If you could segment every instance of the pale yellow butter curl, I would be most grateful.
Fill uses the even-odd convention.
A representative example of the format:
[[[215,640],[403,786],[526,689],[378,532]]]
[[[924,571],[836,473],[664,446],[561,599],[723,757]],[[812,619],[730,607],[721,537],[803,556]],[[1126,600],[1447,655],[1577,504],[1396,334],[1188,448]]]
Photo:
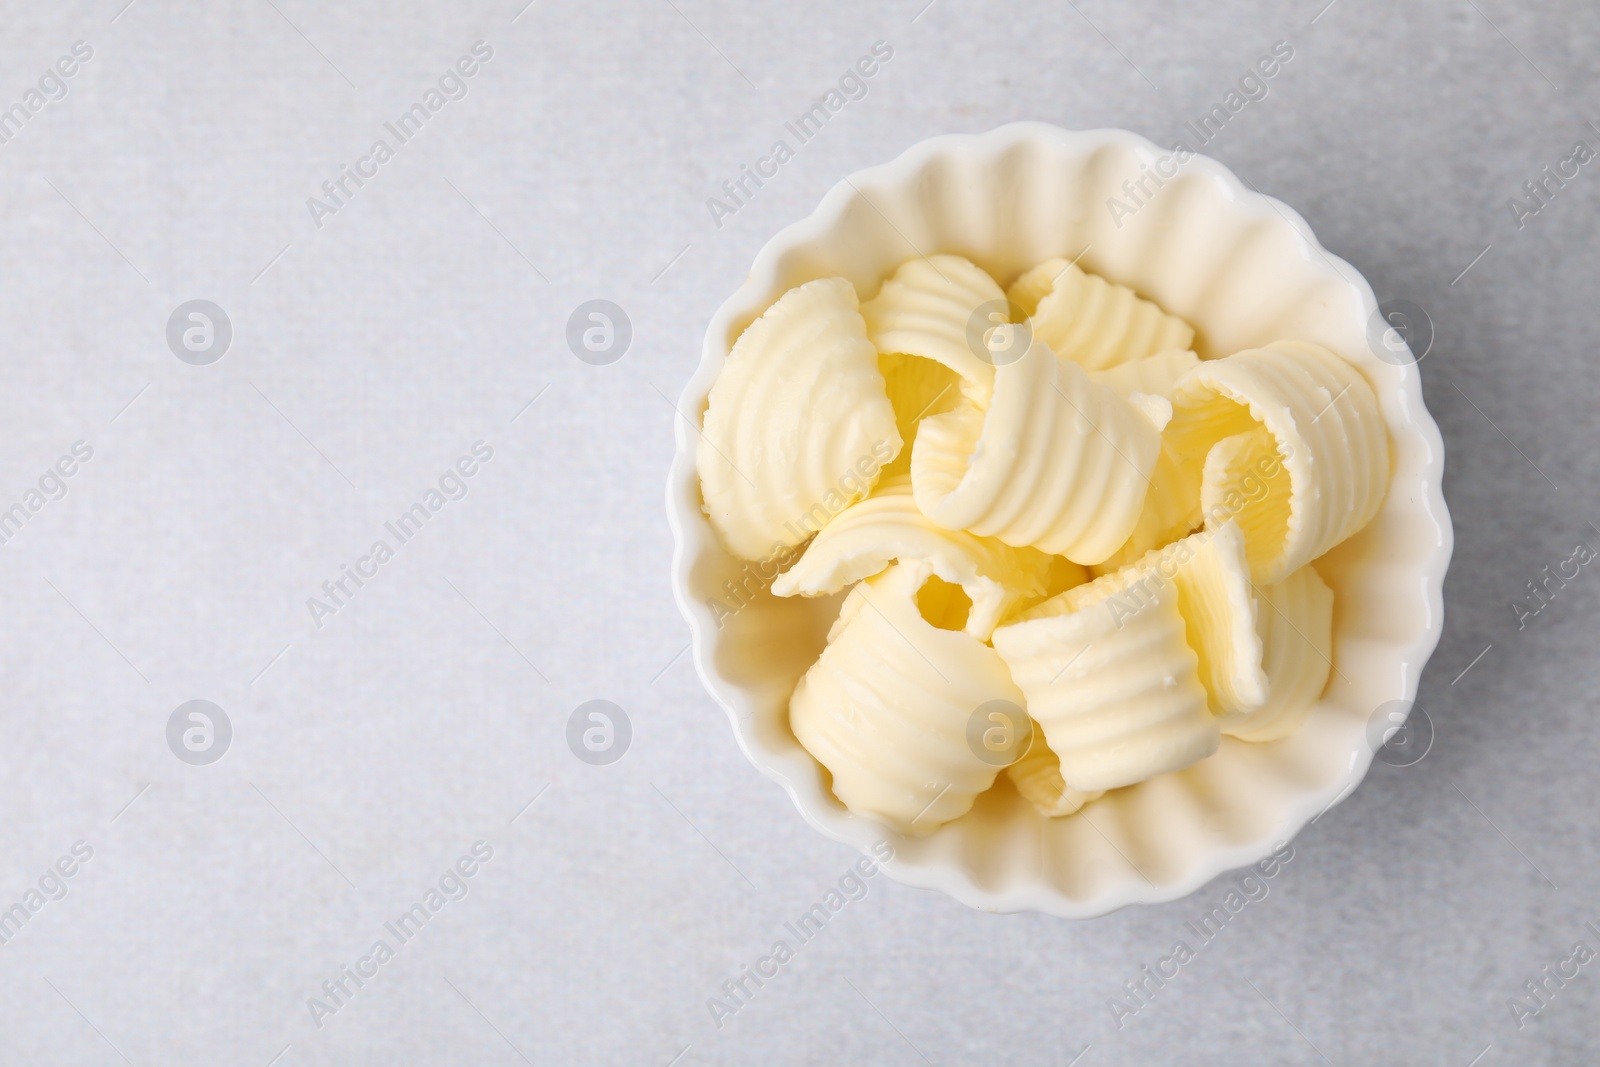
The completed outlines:
[[[1088,792],[1122,787],[1189,766],[1216,751],[1221,737],[1201,681],[1199,660],[1186,637],[1185,619],[1179,612],[1177,587],[1170,581],[1155,583],[1141,609],[1133,611],[1115,596],[1121,584],[1103,578],[1054,598],[994,631],[994,645],[1027,699],[1027,708],[1059,759],[1062,781],[1077,791]]]
[[[1024,355],[996,369],[993,395],[986,409],[970,402],[921,422],[910,464],[917,506],[936,523],[1065,556],[1076,563],[1093,564],[1107,559],[1127,541],[1144,507],[1146,489],[1160,450],[1160,428],[1170,410],[1165,400],[1140,394],[1138,405],[1089,379],[1078,365],[1058,358],[1036,335]]]
[[[979,403],[989,394],[994,374],[993,364],[984,357],[972,334],[973,320],[984,309],[1004,304],[1005,294],[987,273],[963,257],[945,253],[907,261],[883,284],[878,294],[862,304],[868,337],[882,354],[896,353],[925,358],[944,365],[960,377],[965,395]]]
[[[1253,579],[1259,584],[1274,584],[1328,551],[1372,521],[1383,501],[1390,473],[1387,431],[1372,388],[1353,366],[1328,349],[1304,341],[1283,341],[1200,364],[1179,383],[1172,395],[1174,413],[1164,435],[1184,465],[1185,478],[1216,511],[1205,515],[1207,526],[1237,518],[1248,537]],[[1228,508],[1228,492],[1237,488],[1241,472],[1254,464],[1266,471],[1279,461],[1288,473],[1289,493],[1286,510],[1281,492]],[[1224,439],[1250,433],[1260,427],[1273,437],[1275,458],[1262,451],[1260,437],[1233,444],[1230,452],[1208,467],[1207,454]]]
[[[1258,587],[1260,630],[1264,647],[1263,666],[1270,683],[1270,697],[1262,707],[1247,714],[1224,716],[1219,723],[1223,733],[1245,741],[1266,742],[1290,736],[1303,724],[1326,686],[1332,667],[1332,628],[1334,595],[1312,566],[1306,566],[1275,585]]]
[[[1030,802],[1039,813],[1047,817],[1060,817],[1074,814],[1086,804],[1104,795],[1103,791],[1083,792],[1070,788],[1062,777],[1059,759],[1049,747],[1041,729],[1035,726],[1031,747],[1019,761],[1007,767],[1005,772],[1021,795]]]
[[[1029,315],[1035,333],[1043,337],[1056,352],[1090,370],[1103,370],[1172,349],[1185,350],[1192,345],[1195,330],[1180,318],[1168,314],[1155,303],[1141,298],[1131,289],[1086,272],[1073,263],[1059,257],[1037,265],[1012,284],[1008,297]]]
[[[867,495],[883,467],[901,450],[901,439],[879,367],[877,351],[867,339],[854,288],[846,279],[815,280],[787,292],[739,337],[711,389],[696,453],[706,515],[728,549],[743,560],[766,560],[802,542],[850,503]]]
[[[1198,656],[1200,676],[1214,714],[1247,713],[1262,706],[1268,698],[1269,682],[1263,668],[1263,650],[1258,628],[1258,608],[1251,584],[1243,536],[1236,523],[1228,522],[1214,529],[1200,531],[1163,548],[1154,550],[1121,572],[1099,580],[1119,588],[1111,597],[1124,613],[1144,610],[1156,585],[1170,584],[1176,589],[1178,610],[1185,622],[1187,640]]]
[[[898,564],[857,585],[846,599],[823,653],[798,684],[790,702],[789,721],[797,740],[831,773],[833,793],[853,812],[878,819],[902,833],[921,836],[968,811],[977,795],[992,786],[1000,767],[979,757],[968,737],[974,715],[993,701],[1004,701],[1020,710],[1023,698],[995,650],[961,630],[936,628],[919,611],[918,595],[931,575],[926,565]]]

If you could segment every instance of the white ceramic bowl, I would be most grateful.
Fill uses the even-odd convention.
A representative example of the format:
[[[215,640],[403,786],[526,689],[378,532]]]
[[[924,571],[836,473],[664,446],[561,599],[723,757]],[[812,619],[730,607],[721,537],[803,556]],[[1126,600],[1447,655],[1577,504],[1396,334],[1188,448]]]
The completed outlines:
[[[1307,724],[1290,739],[1260,746],[1225,738],[1218,753],[1193,767],[1114,792],[1075,817],[1045,820],[1014,792],[1005,776],[968,814],[923,838],[906,838],[847,810],[830,794],[823,770],[789,731],[787,705],[793,685],[819,653],[841,597],[780,599],[764,592],[719,626],[710,603],[726,596],[725,581],[760,582],[724,551],[704,515],[695,464],[696,430],[680,421],[667,505],[676,538],[673,575],[676,598],[691,627],[697,668],[751,762],[784,787],[805,819],[822,833],[863,850],[882,838],[895,847],[888,873],[904,883],[939,889],[975,907],[1000,911],[1031,909],[1075,918],[1098,915],[1133,902],[1162,902],[1186,895],[1223,871],[1255,862],[1349,792],[1366,773],[1374,754],[1369,721],[1386,704],[1414,699],[1420,674],[1442,631],[1442,584],[1453,534],[1441,490],[1443,448],[1413,361],[1375,356],[1368,334],[1378,308],[1371,288],[1355,270],[1323,249],[1298,213],[1247,188],[1226,167],[1199,155],[1182,164],[1145,139],[1121,130],[1070,132],[1040,123],[1017,123],[977,136],[938,136],[834,186],[812,214],[780,232],[760,251],[746,281],[711,318],[699,367],[683,393],[681,411],[700,420],[710,387],[737,335],[785,291],[812,278],[846,276],[865,300],[903,260],[937,252],[960,253],[990,272],[1003,287],[1034,264],[1058,254],[1138,291],[1196,326],[1196,350],[1209,359],[1290,336],[1322,343],[1355,364],[1376,389],[1391,438],[1393,479],[1382,511],[1364,531],[1321,559],[1317,568],[1336,593],[1333,678]],[[1135,206],[1123,182],[1178,171],[1159,190],[1149,178],[1131,216],[1108,201]]]

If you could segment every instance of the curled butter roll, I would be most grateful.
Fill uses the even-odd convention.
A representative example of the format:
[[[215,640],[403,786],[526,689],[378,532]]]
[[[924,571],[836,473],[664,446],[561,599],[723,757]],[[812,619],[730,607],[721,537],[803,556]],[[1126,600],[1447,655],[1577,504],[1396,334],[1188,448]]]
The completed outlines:
[[[797,740],[831,773],[833,793],[853,812],[883,821],[901,833],[921,836],[968,811],[977,795],[991,786],[1001,767],[979,755],[969,737],[974,715],[998,700],[1020,710],[1022,697],[996,651],[959,629],[959,614],[926,566],[899,564],[857,585],[846,598],[823,653],[798,684],[790,701],[789,720]],[[924,612],[948,628],[934,626]]]
[[[1244,538],[1237,524],[1229,522],[1215,529],[1204,530],[1150,553],[1120,573],[1100,580],[1117,590],[1108,598],[1115,612],[1124,616],[1146,610],[1157,587],[1170,585],[1177,593],[1177,608],[1185,623],[1186,638],[1198,658],[1198,672],[1214,714],[1250,713],[1263,706],[1269,697],[1269,679],[1263,668],[1263,645],[1259,628],[1259,613],[1246,559]]]
[[[1259,625],[1263,646],[1263,666],[1270,683],[1270,697],[1262,707],[1250,713],[1223,716],[1219,723],[1222,733],[1250,742],[1274,741],[1292,735],[1305,721],[1326,685],[1332,668],[1332,623],[1334,595],[1312,566],[1307,565],[1277,584],[1259,587]]]
[[[1153,394],[1169,400],[1178,382],[1201,362],[1192,350],[1172,350],[1154,354],[1146,358],[1116,365],[1105,370],[1091,371],[1089,375],[1092,380],[1110,387],[1125,399],[1135,393]]]
[[[1167,350],[1191,348],[1195,330],[1177,316],[1169,315],[1154,303],[1140,298],[1133,290],[1088,273],[1064,259],[1056,258],[1037,265],[1018,279],[1009,290],[1009,298],[1028,314],[1035,334],[1042,336],[1054,351],[1090,370],[1102,370],[1142,359]]]
[[[932,574],[964,591],[972,603],[964,631],[986,641],[1001,618],[1020,602],[1046,594],[1051,568],[1049,558],[1032,550],[1014,548],[994,539],[941,527],[929,521],[915,506],[908,476],[886,479],[868,498],[843,510],[814,538],[798,561],[774,581],[771,592],[780,596],[829,594],[886,569],[892,561],[924,564]]]
[[[1387,432],[1372,388],[1355,368],[1327,348],[1301,341],[1283,341],[1200,364],[1179,383],[1172,396],[1174,414],[1164,434],[1184,466],[1187,481],[1199,488],[1208,527],[1236,518],[1245,533],[1255,583],[1276,584],[1360,530],[1378,513],[1390,475]],[[1245,471],[1270,479],[1280,462],[1287,473],[1288,494],[1269,492],[1254,501],[1242,492],[1236,509],[1228,506],[1229,494],[1239,492]],[[1208,463],[1209,452],[1225,439],[1249,434],[1260,427],[1273,438],[1272,456],[1263,450],[1260,436],[1233,443],[1215,463]]]
[[[990,392],[994,375],[993,362],[982,357],[972,335],[975,317],[988,321],[979,310],[1005,308],[1005,294],[988,274],[965,258],[948,253],[906,261],[882,286],[878,294],[861,305],[868,337],[880,352],[903,354],[932,360],[954,371],[962,380],[964,394],[980,403]]]
[[[729,551],[745,560],[766,560],[803,542],[851,502],[866,496],[882,468],[901,450],[901,439],[873,345],[868,342],[854,287],[843,278],[813,280],[786,293],[738,338],[710,391],[696,456],[706,514]]]
[[[1104,795],[1103,791],[1081,792],[1067,785],[1061,775],[1059,759],[1049,747],[1042,730],[1035,728],[1030,747],[1020,760],[1006,768],[1005,772],[1021,795],[1046,817],[1060,817],[1074,814],[1086,804]]]
[[[919,427],[910,467],[917,506],[938,525],[994,537],[1015,546],[1031,546],[1085,565],[1103,562],[1127,541],[1143,510],[1147,487],[1160,450],[1160,430],[1170,410],[1165,399],[1139,394],[1137,404],[1090,380],[1076,364],[1060,359],[1035,335],[1024,355],[996,369],[993,395],[986,409],[966,401],[949,412],[925,419]]]
[[[1198,658],[1188,642],[1176,586],[1170,581],[1153,583],[1143,607],[1133,612],[1115,596],[1124,586],[1110,577],[1067,591],[995,630],[993,644],[1026,698],[1028,710],[1059,759],[1059,772],[1066,785],[1083,792],[1114,789],[1181,769],[1216,752],[1221,736],[1200,679]]]

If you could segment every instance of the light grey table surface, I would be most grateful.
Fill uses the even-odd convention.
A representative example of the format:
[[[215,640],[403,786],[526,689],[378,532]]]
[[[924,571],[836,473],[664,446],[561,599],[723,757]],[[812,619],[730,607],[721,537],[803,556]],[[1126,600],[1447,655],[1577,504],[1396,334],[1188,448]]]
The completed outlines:
[[[1582,141],[1600,149],[1600,9],[1589,4],[1482,1],[1039,5],[654,2],[315,5],[302,0],[4,5],[0,101],[27,114],[0,150],[0,506],[43,504],[0,549],[0,907],[38,905],[0,949],[0,1064],[1082,1064],[1576,1064],[1600,1061],[1600,963],[1582,968],[1521,1026],[1509,1002],[1600,922],[1597,796],[1600,582],[1587,567],[1521,628],[1513,603],[1581,541],[1597,548],[1597,163],[1519,221],[1507,202]],[[1437,333],[1422,374],[1449,453],[1445,484],[1457,534],[1442,641],[1420,688],[1437,740],[1415,767],[1378,766],[1354,796],[1302,833],[1269,890],[1120,1029],[1107,1002],[1227,891],[1224,878],[1184,901],[1080,922],[985,914],[881,877],[720,1029],[706,1004],[856,859],[806,826],[777,787],[749,766],[695,675],[667,581],[671,543],[662,504],[678,392],[697,361],[704,324],[772,232],[809,211],[836,180],[929,136],[1036,118],[1073,128],[1119,125],[1169,143],[1280,40],[1295,57],[1205,150],[1293,207],[1386,298],[1419,304]],[[820,135],[720,227],[705,202],[880,39],[894,56]],[[493,457],[334,614],[314,621],[307,603],[480,440]],[[592,698],[626,708],[635,736],[620,763],[586,766],[565,743],[569,713]],[[624,307],[635,336],[620,362],[592,367],[567,350],[568,315],[597,297]],[[234,733],[221,761],[193,767],[168,748],[168,718],[192,698],[222,707]],[[193,298],[220,305],[234,333],[223,359],[190,366],[168,347],[167,319]],[[406,145],[384,131],[481,40],[492,54]],[[481,840],[492,855],[410,941],[385,930]],[[306,202],[383,136],[396,154],[320,220]],[[308,1003],[382,938],[396,953],[327,1013]],[[79,442],[93,455],[58,482],[46,473]],[[58,82],[48,74],[79,40],[93,54]]]

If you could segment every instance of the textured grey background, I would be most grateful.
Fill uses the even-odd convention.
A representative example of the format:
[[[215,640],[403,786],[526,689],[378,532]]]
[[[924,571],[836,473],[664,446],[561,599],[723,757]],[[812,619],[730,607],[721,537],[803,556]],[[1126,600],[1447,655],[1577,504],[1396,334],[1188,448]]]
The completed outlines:
[[[0,1061],[9,1064],[1052,1064],[1572,1064],[1599,1060],[1600,962],[1584,969],[1520,1032],[1507,1000],[1600,921],[1595,702],[1600,582],[1587,568],[1519,631],[1513,601],[1581,539],[1596,547],[1597,162],[1519,229],[1506,202],[1581,139],[1600,149],[1600,12],[1591,4],[1475,0],[1035,5],[670,2],[315,5],[302,0],[5,4],[0,101],[16,102],[77,39],[95,50],[69,90],[0,148],[0,502],[15,502],[78,439],[94,456],[0,552],[0,908],[11,905],[80,839],[94,856],[0,951]],[[677,393],[698,358],[702,327],[772,231],[809,211],[832,182],[927,137],[1031,117],[1071,127],[1124,126],[1169,143],[1280,39],[1295,58],[1206,150],[1297,209],[1380,293],[1425,307],[1438,333],[1423,374],[1450,456],[1445,486],[1457,530],[1444,637],[1421,685],[1437,742],[1416,767],[1377,766],[1359,792],[1305,831],[1272,887],[1119,1031],[1106,1002],[1226,892],[1226,879],[1183,901],[1074,924],[1034,915],[990,916],[880,878],[721,1030],[705,1004],[845,872],[855,855],[815,835],[743,757],[689,665],[667,578],[670,540],[661,504]],[[720,229],[704,203],[880,38],[895,56],[852,104]],[[480,38],[495,57],[340,213],[315,228],[305,202]],[[479,438],[495,457],[348,605],[315,629],[305,604]],[[480,838],[495,852],[470,885],[319,1029],[306,1003]],[[208,368],[179,363],[163,339],[172,309],[194,297],[217,301],[234,323],[233,348]],[[184,765],[165,744],[167,716],[192,697],[217,701],[233,721],[233,747],[210,767]],[[636,336],[618,364],[589,367],[566,350],[567,315],[592,297],[622,304]],[[579,763],[563,741],[569,712],[594,697],[626,708],[633,748],[608,768]]]

